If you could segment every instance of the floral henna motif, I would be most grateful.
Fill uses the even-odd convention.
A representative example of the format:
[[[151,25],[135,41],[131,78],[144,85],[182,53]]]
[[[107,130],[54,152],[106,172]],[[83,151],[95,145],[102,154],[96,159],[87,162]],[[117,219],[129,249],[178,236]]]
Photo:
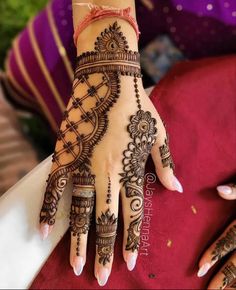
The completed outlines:
[[[120,181],[123,185],[125,189],[127,198],[130,199],[130,206],[132,213],[130,216],[131,220],[128,230],[128,235],[127,239],[126,250],[130,250],[133,252],[139,248],[140,240],[140,233],[143,215],[143,189],[145,166],[147,159],[156,140],[157,129],[156,126],[156,119],[152,117],[150,111],[142,111],[136,76],[134,79],[134,87],[138,110],[130,119],[130,123],[127,128],[128,131],[132,140],[128,145],[126,150],[122,151],[124,157],[122,161],[123,165],[123,173],[119,173],[121,177]]]
[[[234,224],[226,233],[226,235],[217,241],[216,244],[214,251],[212,253],[212,261],[214,262],[219,260],[227,254],[231,252],[236,249],[236,224]]]
[[[96,229],[97,238],[96,239],[97,250],[99,258],[99,263],[104,265],[102,266],[104,266],[108,263],[109,263],[114,250],[114,246],[116,235],[117,223],[117,219],[114,214],[110,213],[110,209],[107,209],[105,213],[102,213],[100,217],[97,218]]]
[[[168,136],[165,140],[163,145],[159,147],[159,150],[161,158],[162,164],[164,168],[169,166],[172,169],[174,169],[174,165],[170,152],[169,147],[169,143]]]
[[[59,131],[55,150],[52,161],[53,162],[52,171],[48,178],[44,204],[43,204],[40,218],[40,222],[51,224],[55,223],[55,215],[59,199],[66,185],[70,173],[76,170],[80,173],[84,171],[90,173],[90,169],[91,165],[90,160],[94,148],[104,136],[108,126],[108,120],[107,113],[117,100],[120,94],[120,75],[127,75],[132,76],[136,79],[141,76],[138,52],[130,51],[125,37],[121,31],[120,25],[116,22],[102,32],[95,43],[95,50],[84,53],[78,57],[72,95],[66,110],[63,115],[63,120]]]
[[[76,253],[78,257],[80,254],[80,240],[81,234],[87,234],[89,228],[93,210],[94,206],[95,191],[94,186],[94,176],[87,174],[77,174],[73,176],[74,180],[74,186],[72,200],[70,218],[70,230],[73,236],[77,236],[77,244]]]
[[[234,262],[230,262],[230,263],[226,265],[222,271],[222,272],[224,275],[224,276],[222,283],[222,287],[221,285],[220,289],[224,289],[228,286],[233,289],[236,287],[236,266],[232,263]]]

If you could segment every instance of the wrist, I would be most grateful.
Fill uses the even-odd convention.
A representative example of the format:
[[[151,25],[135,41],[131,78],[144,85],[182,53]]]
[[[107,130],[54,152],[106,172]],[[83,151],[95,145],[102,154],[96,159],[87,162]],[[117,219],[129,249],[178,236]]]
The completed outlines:
[[[82,31],[78,37],[77,42],[77,56],[81,55],[83,53],[90,51],[94,51],[94,43],[96,42],[97,38],[101,36],[101,33],[111,25],[113,25],[113,23],[117,22],[119,27],[126,39],[126,45],[128,46],[128,50],[137,51],[138,51],[138,43],[136,34],[134,30],[129,23],[124,20],[117,18],[104,18],[92,23]]]

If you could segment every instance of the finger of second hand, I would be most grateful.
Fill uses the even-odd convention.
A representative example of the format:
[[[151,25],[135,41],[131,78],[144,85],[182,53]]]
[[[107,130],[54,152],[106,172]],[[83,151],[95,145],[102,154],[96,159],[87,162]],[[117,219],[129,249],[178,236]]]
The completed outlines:
[[[96,184],[96,252],[95,265],[94,272],[100,286],[104,286],[106,284],[111,272],[112,265],[114,256],[114,247],[116,235],[117,225],[118,208],[119,196],[119,186],[118,177],[116,181],[108,175],[107,181],[103,176],[103,180],[98,181],[98,184]]]
[[[199,263],[199,270],[197,275],[200,277],[204,276],[209,270],[212,266],[226,255],[231,252],[236,248],[236,220],[234,220],[226,229],[223,233],[206,251],[203,255]]]
[[[236,253],[234,253],[230,258],[224,265],[221,269],[214,277],[211,281],[208,287],[208,289],[228,289],[233,288],[236,283]]]

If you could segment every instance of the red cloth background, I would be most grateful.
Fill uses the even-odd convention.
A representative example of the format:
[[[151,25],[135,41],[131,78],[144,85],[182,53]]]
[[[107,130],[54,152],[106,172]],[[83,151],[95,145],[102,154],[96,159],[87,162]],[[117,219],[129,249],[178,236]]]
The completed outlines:
[[[205,288],[209,280],[219,267],[214,268],[202,279],[196,277],[198,260],[203,252],[235,216],[235,202],[222,200],[216,193],[215,187],[233,178],[236,172],[236,56],[192,61],[187,61],[176,65],[154,90],[151,97],[155,105],[166,124],[170,137],[170,145],[176,166],[176,174],[184,186],[184,193],[171,192],[166,190],[157,182],[148,186],[154,188],[154,194],[149,198],[151,209],[145,208],[145,216],[151,213],[150,220],[151,231],[142,239],[147,239],[148,246],[142,242],[137,266],[133,272],[128,271],[122,257],[122,224],[120,220],[115,252],[115,257],[112,274],[104,289],[200,289]],[[93,274],[94,256],[94,227],[90,233],[87,263],[80,278],[75,276],[69,264],[69,235],[68,232],[58,245],[32,284],[31,289],[95,289],[99,287]],[[147,172],[154,172],[151,160],[149,160]],[[167,246],[168,239],[172,241],[171,246]],[[145,189],[146,200],[148,193]],[[197,210],[194,214],[193,207]]]

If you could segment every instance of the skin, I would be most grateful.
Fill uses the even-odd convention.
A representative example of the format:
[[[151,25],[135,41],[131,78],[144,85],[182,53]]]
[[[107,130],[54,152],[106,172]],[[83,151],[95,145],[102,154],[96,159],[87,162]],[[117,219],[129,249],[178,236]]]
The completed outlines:
[[[217,274],[213,277],[208,286],[208,289],[236,289],[231,286],[236,283],[236,275],[230,283],[225,285],[223,282],[225,277],[228,277],[224,273],[227,266],[231,264],[234,267],[236,267],[236,255],[235,251],[236,239],[236,235],[231,235],[230,246],[225,247],[220,256],[218,255],[216,259],[213,259],[213,252],[217,247],[217,243],[221,240],[225,238],[230,229],[236,227],[236,220],[233,221],[225,230],[220,236],[205,252],[201,258],[199,262],[199,270],[198,275],[205,266],[207,265],[206,269],[201,276],[206,275],[209,270],[216,264],[225,256],[231,254],[225,263]],[[227,184],[223,186],[218,186],[217,189],[219,195],[223,198],[227,200],[236,200],[236,185],[232,184]]]
[[[95,180],[96,198],[96,219],[107,210],[106,199],[108,183],[108,175],[110,176],[111,184],[111,202],[108,209],[118,217],[119,199],[119,195],[121,194],[124,222],[123,256],[129,270],[134,269],[138,253],[136,249],[134,252],[125,250],[127,239],[127,230],[131,221],[130,217],[132,214],[125,192],[125,190],[120,182],[120,177],[119,173],[123,172],[123,167],[122,163],[123,155],[123,151],[127,148],[127,144],[131,141],[127,129],[130,116],[134,114],[137,110],[137,105],[135,95],[133,88],[133,78],[128,76],[120,76],[121,86],[119,99],[117,101],[108,113],[109,124],[106,132],[101,141],[95,147],[91,159],[91,172],[96,176]],[[152,116],[157,122],[158,137],[155,144],[152,148],[151,153],[155,166],[157,175],[162,183],[167,189],[172,190],[183,191],[182,187],[174,175],[173,170],[169,167],[163,168],[160,155],[159,147],[163,145],[167,136],[164,126],[155,108],[145,92],[141,78],[138,78],[138,85],[142,110],[150,112]],[[138,51],[138,47],[136,35],[132,27],[126,21],[114,18],[105,18],[91,24],[78,36],[77,55],[87,51],[93,51],[96,38],[106,28],[111,24],[117,21],[126,38],[130,50],[134,51]],[[86,262],[87,240],[87,234],[82,234],[80,242],[80,257],[76,256],[77,238],[71,235],[70,263],[76,275],[80,275]],[[109,263],[105,265],[100,264],[98,254],[96,251],[94,270],[94,274],[97,279],[100,286],[105,285],[111,272],[114,256],[112,255]],[[123,8],[130,6],[132,10],[133,17],[135,17],[135,9],[134,0],[116,1],[93,1],[94,4]],[[84,17],[89,11],[88,6],[83,6],[73,5],[73,12],[74,28],[78,25]],[[43,238],[47,238],[53,227],[43,223],[39,226]],[[75,88],[74,96],[81,94],[81,90]],[[76,4],[80,2],[84,3],[87,1],[80,1],[76,0]],[[54,163],[51,170],[55,169],[56,164]],[[61,145],[57,143],[56,148]],[[96,75],[94,80],[96,83]]]

